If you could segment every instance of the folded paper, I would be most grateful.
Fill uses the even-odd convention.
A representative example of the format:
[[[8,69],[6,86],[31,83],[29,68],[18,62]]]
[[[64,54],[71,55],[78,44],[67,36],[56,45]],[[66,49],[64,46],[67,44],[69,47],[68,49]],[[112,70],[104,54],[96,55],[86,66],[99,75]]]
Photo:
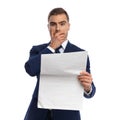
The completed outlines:
[[[64,53],[56,54],[43,54],[41,57],[41,65],[40,80],[39,85],[38,104],[38,108],[53,109],[73,110],[79,110],[82,108],[83,94],[84,91],[82,86],[81,86],[80,82],[77,78],[77,77],[80,73],[80,71],[85,70],[86,70],[87,57],[87,53],[86,51],[83,51],[79,52]]]

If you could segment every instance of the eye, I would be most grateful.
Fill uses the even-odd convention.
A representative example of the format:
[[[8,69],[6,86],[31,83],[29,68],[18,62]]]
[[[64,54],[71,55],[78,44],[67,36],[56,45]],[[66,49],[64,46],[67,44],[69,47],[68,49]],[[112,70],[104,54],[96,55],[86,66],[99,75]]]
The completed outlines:
[[[50,26],[55,26],[57,24],[53,22],[52,23],[51,21]]]
[[[62,26],[63,26],[67,23],[64,21],[59,24]]]

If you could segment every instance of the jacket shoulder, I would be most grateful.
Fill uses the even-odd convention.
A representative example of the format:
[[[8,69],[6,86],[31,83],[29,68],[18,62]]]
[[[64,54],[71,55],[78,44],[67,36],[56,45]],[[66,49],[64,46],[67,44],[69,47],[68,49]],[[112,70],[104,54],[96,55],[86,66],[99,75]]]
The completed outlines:
[[[31,48],[30,52],[33,52],[36,53],[34,52],[38,53],[43,50],[48,46],[48,43],[44,43],[46,44],[35,45],[31,47],[33,48]]]
[[[76,45],[69,42],[68,45],[69,43],[69,47],[71,47],[73,51],[85,51],[85,50],[81,48]]]
[[[35,49],[40,50],[46,48],[48,45],[48,43],[44,43],[46,44],[34,45],[33,44],[32,49]]]

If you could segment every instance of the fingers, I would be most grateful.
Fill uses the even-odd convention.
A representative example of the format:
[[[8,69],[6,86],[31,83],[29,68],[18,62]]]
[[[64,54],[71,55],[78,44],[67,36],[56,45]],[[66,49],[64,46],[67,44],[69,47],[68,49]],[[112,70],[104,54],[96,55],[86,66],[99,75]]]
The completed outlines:
[[[64,41],[64,37],[65,39],[64,34],[65,33],[56,32],[58,33],[54,33],[56,34],[52,37],[51,41],[50,46],[54,49],[58,48]]]
[[[64,34],[64,33],[57,32],[56,34],[55,32],[54,39],[55,40],[56,40],[60,42],[61,44],[63,42],[65,37]]]
[[[87,82],[92,81],[92,75],[89,73],[85,71],[80,72],[80,75],[78,75],[78,79],[81,81],[86,81]]]
[[[79,75],[78,76],[78,80],[80,80],[81,84],[84,88],[85,90],[89,90],[91,86],[92,82],[92,75],[89,73],[85,71],[83,71],[79,73],[81,74]]]

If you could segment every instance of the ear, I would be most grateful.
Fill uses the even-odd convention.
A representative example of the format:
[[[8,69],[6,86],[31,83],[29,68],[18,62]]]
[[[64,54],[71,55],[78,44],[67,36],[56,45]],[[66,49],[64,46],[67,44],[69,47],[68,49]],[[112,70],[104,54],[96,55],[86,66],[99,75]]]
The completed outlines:
[[[70,23],[68,23],[68,30],[70,30]]]

